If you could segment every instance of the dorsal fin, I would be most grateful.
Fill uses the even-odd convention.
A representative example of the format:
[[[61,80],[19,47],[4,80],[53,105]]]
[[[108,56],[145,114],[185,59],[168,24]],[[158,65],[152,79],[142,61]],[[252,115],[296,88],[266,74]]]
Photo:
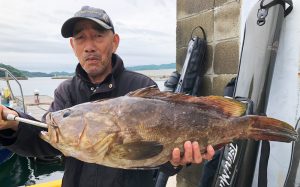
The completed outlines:
[[[152,86],[151,86],[139,89],[128,93],[127,96],[136,97],[149,98],[153,96],[158,96],[162,94],[168,93],[173,94],[170,92],[162,92],[154,85]]]
[[[230,98],[226,98],[222,96],[209,96],[205,97],[198,97],[202,100],[200,101],[210,106],[217,107],[215,108],[220,108],[224,114],[229,116],[235,117],[242,116],[246,111],[246,104]]]
[[[225,98],[221,96],[214,96],[198,97],[187,95],[177,93],[167,92],[160,92],[158,88],[156,87],[150,86],[152,87],[148,87],[137,90],[128,94],[127,95],[131,97],[139,97],[152,99],[165,100],[163,101],[174,102],[187,103],[204,106],[205,105],[208,107],[212,107],[218,109],[218,111],[224,114],[229,117],[232,116],[240,116],[244,114],[246,110],[246,105],[243,103],[229,98]]]

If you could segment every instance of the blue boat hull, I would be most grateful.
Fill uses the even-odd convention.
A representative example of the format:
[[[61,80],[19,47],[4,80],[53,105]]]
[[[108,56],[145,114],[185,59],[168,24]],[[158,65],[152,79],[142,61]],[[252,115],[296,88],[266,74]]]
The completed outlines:
[[[0,146],[0,164],[4,163],[5,162],[10,159],[13,155],[14,153],[5,148],[4,148]]]

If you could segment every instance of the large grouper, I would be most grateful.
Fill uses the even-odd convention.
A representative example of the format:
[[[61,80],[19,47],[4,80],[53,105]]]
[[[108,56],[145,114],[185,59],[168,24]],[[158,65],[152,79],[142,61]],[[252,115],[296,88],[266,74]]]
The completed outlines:
[[[129,93],[125,96],[80,104],[66,109],[50,113],[46,117],[46,122],[48,125],[48,132],[42,131],[41,138],[49,143],[54,147],[59,150],[66,156],[70,156],[89,163],[95,163],[111,167],[128,169],[133,168],[147,168],[156,167],[167,162],[171,157],[172,150],[178,146],[183,152],[183,145],[186,140],[198,141],[202,152],[205,152],[207,145],[213,145],[215,148],[238,139],[244,139],[265,140],[287,142],[295,141],[298,137],[297,133],[292,126],[282,121],[264,116],[250,115],[244,115],[246,108],[245,104],[236,100],[219,96],[195,97],[186,95],[167,92],[160,92],[157,88],[149,87]]]

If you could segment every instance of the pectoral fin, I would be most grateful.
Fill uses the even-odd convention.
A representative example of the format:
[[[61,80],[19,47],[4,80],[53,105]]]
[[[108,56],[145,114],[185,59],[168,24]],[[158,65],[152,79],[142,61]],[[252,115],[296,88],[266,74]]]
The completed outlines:
[[[155,156],[161,153],[163,149],[163,145],[158,142],[153,142],[155,141],[150,142],[143,141],[139,142],[135,142],[118,145],[114,147],[110,154],[112,154],[116,157],[129,160],[141,160],[150,158]]]

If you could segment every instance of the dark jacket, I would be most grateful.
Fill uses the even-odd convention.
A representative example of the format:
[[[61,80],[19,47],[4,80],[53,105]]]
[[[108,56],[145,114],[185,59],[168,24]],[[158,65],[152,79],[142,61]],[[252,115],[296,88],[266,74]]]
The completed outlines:
[[[72,79],[62,82],[55,91],[54,100],[49,109],[49,112],[60,110],[85,102],[101,99],[122,96],[131,91],[147,86],[156,85],[154,81],[144,75],[129,71],[124,68],[122,60],[117,55],[113,55],[112,60],[113,67],[112,72],[103,82],[97,85],[90,82],[86,73],[78,63],[76,70],[76,74]],[[63,180],[63,187],[74,187],[78,186],[87,187],[119,187],[150,186],[154,186],[156,170],[126,170],[107,167],[95,164],[86,163],[71,157],[66,157],[65,162],[65,170]],[[0,144],[19,154],[26,156],[33,156],[37,157],[42,156],[52,156],[62,154],[46,142],[42,141],[39,137],[40,128],[35,127],[20,123],[17,133],[11,130],[4,130],[0,131]],[[168,163],[160,167],[164,172],[170,175],[174,175],[177,171],[173,169],[170,163]],[[30,118],[32,117],[22,113],[18,113],[22,117]]]

